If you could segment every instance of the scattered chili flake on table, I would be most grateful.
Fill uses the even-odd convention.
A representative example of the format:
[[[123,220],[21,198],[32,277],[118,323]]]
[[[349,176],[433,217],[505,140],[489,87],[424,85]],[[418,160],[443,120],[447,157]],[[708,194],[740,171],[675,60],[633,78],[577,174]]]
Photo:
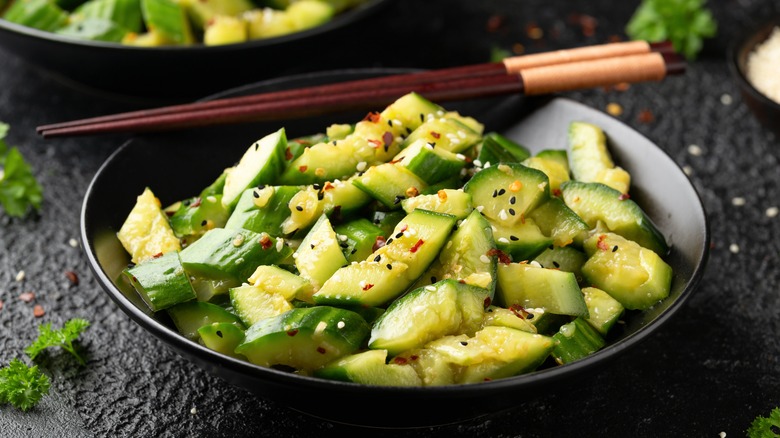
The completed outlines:
[[[630,84],[627,82],[622,82],[613,86],[613,87],[616,91],[623,92],[627,91],[630,87]]]
[[[543,38],[544,32],[542,28],[535,23],[529,23],[526,27],[526,33],[528,37],[534,40],[538,40]]]
[[[506,17],[502,15],[493,15],[488,18],[486,25],[486,28],[489,33],[494,33],[499,31],[504,26],[506,21]]]
[[[652,112],[648,109],[643,109],[638,113],[638,118],[639,122],[645,123],[649,123],[654,122],[655,118]]]
[[[77,275],[74,271],[65,271],[65,275],[72,285],[77,286],[79,283],[79,279]]]
[[[594,17],[587,15],[580,15],[579,19],[579,23],[581,27],[583,36],[589,37],[594,35],[598,22]]]
[[[3,300],[0,300],[0,310],[2,310],[2,309],[4,305],[4,304]]]
[[[33,309],[33,315],[37,318],[44,316],[45,312],[42,306],[38,304],[36,304]]]
[[[606,107],[607,112],[611,115],[616,117],[621,115],[623,113],[623,109],[621,105],[617,103],[611,102]]]
[[[19,295],[19,299],[24,302],[28,303],[32,302],[35,298],[35,294],[32,292],[28,291],[23,293]]]
[[[515,43],[514,45],[513,43],[512,50],[513,54],[517,55],[521,55],[525,53],[525,47],[523,44],[519,43]]]

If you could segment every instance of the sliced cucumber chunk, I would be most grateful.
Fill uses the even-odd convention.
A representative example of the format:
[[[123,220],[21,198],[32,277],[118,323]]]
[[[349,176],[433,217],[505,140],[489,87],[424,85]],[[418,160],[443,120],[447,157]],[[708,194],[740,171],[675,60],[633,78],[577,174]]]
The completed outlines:
[[[195,299],[196,295],[187,275],[182,266],[179,253],[174,251],[146,261],[124,271],[125,275],[130,279],[131,283],[142,298],[152,311],[159,311],[170,307],[176,304]]]
[[[541,171],[518,164],[509,163],[489,167],[476,173],[464,187],[464,191],[471,194],[474,207],[479,210],[490,220],[507,226],[515,225],[522,222],[531,210],[549,198],[549,183],[546,175]]]
[[[244,229],[258,233],[265,232],[274,237],[283,235],[282,224],[290,218],[289,202],[301,190],[295,186],[263,186],[247,189],[243,192],[224,226],[228,229]]]
[[[222,322],[234,324],[238,327],[243,329],[244,325],[238,317],[229,311],[218,305],[199,301],[188,301],[166,309],[177,329],[182,335],[191,340],[195,340],[199,339],[198,329],[204,326]]]
[[[295,264],[301,276],[309,281],[316,291],[340,268],[347,265],[348,261],[342,253],[339,240],[326,215],[322,215],[307,234],[294,254]]]
[[[402,200],[401,204],[404,211],[410,213],[416,209],[420,209],[453,215],[458,219],[464,219],[474,210],[471,201],[471,195],[465,192],[461,189],[441,189],[434,194],[424,195],[420,195]]]
[[[553,350],[552,355],[557,363],[562,365],[579,360],[601,349],[605,345],[605,341],[598,331],[594,328],[582,317],[578,317],[571,322],[561,326],[558,332],[552,336],[555,342],[555,346]]]
[[[527,308],[542,308],[547,312],[566,315],[581,316],[588,316],[588,310],[580,288],[573,273],[544,268],[525,263],[511,263],[509,264],[500,264],[498,268],[497,300],[505,307],[517,305]]]
[[[232,323],[223,322],[221,323],[214,323],[206,325],[198,329],[197,332],[200,338],[200,342],[205,346],[210,349],[229,356],[238,358],[245,359],[243,356],[235,353],[235,348],[244,341],[244,330]]]
[[[369,385],[396,386],[422,386],[422,381],[413,367],[407,364],[400,364],[392,362],[386,363],[388,350],[369,350],[340,358],[313,372],[315,376],[331,379],[359,383]]]
[[[244,154],[237,165],[228,171],[224,185],[222,201],[225,206],[232,209],[238,201],[239,196],[247,189],[262,184],[270,184],[277,180],[284,167],[284,156],[287,144],[285,130],[282,128],[277,131],[262,138],[251,145]]]
[[[628,172],[614,164],[607,146],[606,134],[599,126],[589,123],[575,121],[570,123],[568,134],[569,145],[568,145],[570,168],[575,179],[579,181],[603,183],[622,193],[628,193],[630,185],[630,176]]]

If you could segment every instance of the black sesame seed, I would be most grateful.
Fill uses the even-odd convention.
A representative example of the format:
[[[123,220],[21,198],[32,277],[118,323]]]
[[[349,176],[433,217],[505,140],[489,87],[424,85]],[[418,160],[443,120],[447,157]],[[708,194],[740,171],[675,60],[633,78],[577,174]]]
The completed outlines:
[[[392,266],[389,262],[386,266],[388,270],[392,270]]]
[[[497,190],[494,190],[492,194],[493,199],[494,198],[497,197],[497,192],[498,194]]]
[[[257,191],[253,191],[253,195],[255,198],[259,198],[259,193]]]
[[[465,341],[462,341],[459,343],[463,346],[467,346],[468,344],[469,343]]]
[[[374,262],[379,262],[381,259],[381,255],[377,255],[374,259]]]
[[[355,254],[357,252],[357,248],[353,248],[351,252],[349,253],[351,254]]]
[[[216,331],[216,335],[221,338],[223,337],[223,335],[221,331]]]
[[[203,220],[201,223],[201,226],[206,226],[207,224],[207,220]]]
[[[555,268],[559,268],[560,266],[560,265],[557,261],[553,261],[553,266],[554,264]]]
[[[616,252],[618,250],[618,246],[617,245],[613,246],[612,251],[612,252]]]
[[[393,239],[394,238],[391,238],[387,240],[385,244],[386,245],[388,245],[392,243]]]
[[[400,232],[396,234],[395,237],[395,238],[399,238],[403,237],[403,232]]]
[[[512,241],[517,241],[520,239],[517,236],[511,235],[510,234],[509,239]]]
[[[515,214],[516,214],[514,209],[510,208],[509,207],[508,211],[510,215],[515,216]]]
[[[300,212],[301,211],[303,211],[303,207],[299,205],[295,207],[296,210]]]
[[[498,195],[500,196],[506,193],[506,190],[502,188],[502,189],[499,190]]]
[[[510,204],[514,205],[516,202],[516,197],[514,196],[512,196],[509,201],[510,203]]]
[[[430,279],[432,283],[436,283],[437,282],[437,278],[435,276],[431,276],[431,278]]]
[[[424,122],[425,118],[425,117],[423,113],[420,113],[419,117],[420,117],[421,122]]]

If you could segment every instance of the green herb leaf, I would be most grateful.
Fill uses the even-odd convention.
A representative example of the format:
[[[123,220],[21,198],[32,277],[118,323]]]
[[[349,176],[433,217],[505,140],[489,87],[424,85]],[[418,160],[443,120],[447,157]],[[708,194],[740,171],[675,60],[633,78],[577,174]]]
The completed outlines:
[[[760,416],[756,417],[747,431],[748,438],[780,438],[780,408],[775,408],[770,413],[769,417],[764,417]]]
[[[51,324],[43,324],[39,326],[39,336],[32,344],[25,349],[25,353],[33,360],[40,353],[47,348],[59,346],[70,353],[83,365],[87,362],[76,352],[73,343],[79,336],[90,324],[87,320],[75,318],[66,322],[62,328],[58,330],[52,330]]]
[[[8,366],[4,368],[0,368],[0,404],[9,403],[22,411],[26,411],[37,405],[41,398],[48,393],[50,386],[50,382],[47,376],[39,371],[37,366],[29,367],[17,358],[11,361]]]
[[[22,217],[27,213],[30,207],[40,211],[42,199],[42,188],[33,175],[30,167],[25,161],[18,149],[14,147],[9,149],[4,139],[9,129],[9,125],[0,122],[0,202],[9,216]]]
[[[717,29],[717,25],[711,13],[704,5],[707,0],[643,0],[628,23],[625,30],[628,36],[635,40],[645,40],[651,42],[670,40],[674,46],[675,50],[691,60],[695,59],[702,47],[704,39],[715,36]]]

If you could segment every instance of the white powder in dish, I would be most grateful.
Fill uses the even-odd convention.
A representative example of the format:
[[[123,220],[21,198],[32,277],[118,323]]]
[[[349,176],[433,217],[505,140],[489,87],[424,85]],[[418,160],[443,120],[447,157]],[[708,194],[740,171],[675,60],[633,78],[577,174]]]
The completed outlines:
[[[749,55],[747,63],[747,77],[757,90],[776,102],[780,103],[780,67],[780,27],[775,27],[767,40],[757,46],[753,52]]]

